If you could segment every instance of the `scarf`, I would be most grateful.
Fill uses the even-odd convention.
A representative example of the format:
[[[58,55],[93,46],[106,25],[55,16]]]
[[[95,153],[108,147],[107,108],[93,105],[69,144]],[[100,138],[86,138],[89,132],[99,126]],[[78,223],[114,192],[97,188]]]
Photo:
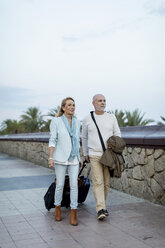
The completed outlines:
[[[67,160],[69,161],[73,161],[74,157],[78,155],[79,153],[79,143],[77,138],[76,137],[76,121],[75,117],[72,117],[72,126],[70,126],[70,124],[66,116],[65,115],[64,113],[61,117],[67,129],[71,139],[72,148],[69,159]]]

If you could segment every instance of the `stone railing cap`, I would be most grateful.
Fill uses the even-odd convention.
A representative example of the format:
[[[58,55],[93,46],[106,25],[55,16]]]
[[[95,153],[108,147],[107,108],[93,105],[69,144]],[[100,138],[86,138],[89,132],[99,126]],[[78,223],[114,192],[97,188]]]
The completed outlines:
[[[122,136],[126,142],[127,146],[148,147],[159,148],[165,148],[165,125],[161,126],[158,126],[155,125],[151,126],[140,126],[120,127]],[[24,133],[18,134],[0,135],[0,141],[11,141],[40,142],[46,142],[46,144],[49,140],[50,133],[48,132],[40,132],[36,133]]]

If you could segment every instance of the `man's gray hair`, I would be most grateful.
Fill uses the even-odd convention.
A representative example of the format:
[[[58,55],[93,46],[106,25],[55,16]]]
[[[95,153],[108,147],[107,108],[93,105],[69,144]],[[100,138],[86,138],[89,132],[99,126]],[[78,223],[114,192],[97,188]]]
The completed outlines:
[[[96,94],[94,95],[92,100],[94,101],[98,96],[105,96],[102,94]]]

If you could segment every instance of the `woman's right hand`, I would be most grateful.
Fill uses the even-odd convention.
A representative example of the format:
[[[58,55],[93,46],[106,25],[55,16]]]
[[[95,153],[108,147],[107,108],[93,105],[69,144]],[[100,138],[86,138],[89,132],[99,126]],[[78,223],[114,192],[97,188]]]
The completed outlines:
[[[54,160],[53,159],[49,159],[48,162],[48,164],[50,168],[54,168]]]

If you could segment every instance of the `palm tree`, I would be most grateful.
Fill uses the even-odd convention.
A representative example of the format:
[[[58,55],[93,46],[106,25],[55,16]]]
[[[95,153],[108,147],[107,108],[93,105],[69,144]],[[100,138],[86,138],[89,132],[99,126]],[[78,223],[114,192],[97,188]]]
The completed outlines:
[[[16,120],[6,119],[8,120],[3,121],[0,128],[0,133],[3,134],[10,134],[19,133],[23,133],[25,131],[24,127],[22,123]]]
[[[116,116],[116,117],[118,121],[119,126],[122,127],[126,126],[126,118],[125,113],[121,110],[114,109],[116,110],[111,112]]]
[[[58,112],[60,108],[60,106],[57,106],[57,108],[50,109],[47,115],[45,116],[55,117]]]
[[[50,124],[51,120],[50,119],[46,121],[43,121],[43,125],[40,130],[42,132],[49,132],[50,128]]]
[[[54,118],[58,112],[60,108],[60,106],[57,106],[57,108],[50,109],[47,115],[44,116],[48,116],[51,117],[51,119],[46,120],[48,121],[43,121],[43,125],[40,131],[43,132],[48,132],[49,131],[50,123],[53,116]]]
[[[157,125],[165,125],[165,117],[161,116],[159,117],[164,121],[162,122],[158,122]]]
[[[132,113],[129,111],[125,111],[126,117],[126,126],[144,126],[150,123],[154,122],[154,120],[150,119],[144,119],[143,120],[145,113],[141,114],[141,112],[137,109],[135,109]]]
[[[21,121],[25,127],[26,132],[36,132],[40,131],[41,126],[42,128],[43,122],[43,115],[42,117],[41,113],[37,107],[32,107],[28,108],[28,110],[24,112],[26,114],[21,115]]]

